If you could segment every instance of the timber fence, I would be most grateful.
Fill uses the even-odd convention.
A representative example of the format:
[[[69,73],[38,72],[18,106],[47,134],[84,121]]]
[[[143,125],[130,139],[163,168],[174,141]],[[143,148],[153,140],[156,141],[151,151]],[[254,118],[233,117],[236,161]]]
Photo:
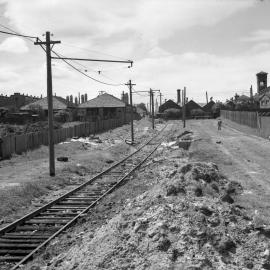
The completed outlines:
[[[258,135],[265,138],[269,138],[270,136],[270,116],[265,116],[259,115],[259,113],[258,112],[248,111],[235,111],[221,110],[221,117],[237,123],[241,125],[245,125],[250,127],[254,129]]]
[[[29,150],[35,149],[43,145],[48,145],[48,130],[43,131],[24,134],[18,135],[10,135],[2,137],[2,142],[0,142],[0,159],[10,158],[12,154],[20,154]],[[86,122],[70,127],[63,128],[54,130],[54,142],[55,144],[66,141],[69,138],[86,136],[118,127],[125,123],[120,119],[109,119],[93,122]]]
[[[258,114],[257,112],[249,111],[235,111],[221,110],[221,116],[232,121],[242,125],[246,125],[252,128],[257,128],[259,127],[258,122]]]

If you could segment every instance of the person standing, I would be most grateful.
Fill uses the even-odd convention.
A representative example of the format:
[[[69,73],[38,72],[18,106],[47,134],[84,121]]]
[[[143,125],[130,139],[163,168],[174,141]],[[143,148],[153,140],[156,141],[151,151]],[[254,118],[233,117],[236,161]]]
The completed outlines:
[[[218,130],[221,130],[222,123],[221,119],[218,119]]]

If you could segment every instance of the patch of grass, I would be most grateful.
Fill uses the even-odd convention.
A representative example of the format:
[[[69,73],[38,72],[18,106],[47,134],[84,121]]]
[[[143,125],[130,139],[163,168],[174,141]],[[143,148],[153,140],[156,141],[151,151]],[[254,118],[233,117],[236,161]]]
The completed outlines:
[[[13,214],[21,208],[29,206],[33,200],[42,196],[43,195],[48,194],[52,189],[52,185],[56,190],[62,186],[70,180],[66,178],[54,177],[56,178],[46,180],[46,179],[39,180],[35,182],[24,183],[18,186],[8,187],[4,189],[0,190],[1,205],[0,206],[0,219],[2,219],[9,215]]]

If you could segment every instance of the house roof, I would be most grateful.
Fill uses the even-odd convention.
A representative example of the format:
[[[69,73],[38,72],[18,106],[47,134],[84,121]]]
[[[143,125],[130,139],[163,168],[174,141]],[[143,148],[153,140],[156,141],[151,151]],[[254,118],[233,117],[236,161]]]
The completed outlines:
[[[186,104],[186,108],[187,110],[198,109],[202,109],[200,105],[198,105],[195,101],[191,100]]]
[[[260,100],[265,96],[269,97],[270,99],[270,92],[267,92],[263,94],[259,97],[259,101]]]
[[[36,106],[34,105],[40,106],[44,110],[48,110],[48,104],[47,97],[44,98],[39,100],[38,100],[34,102],[28,104],[20,108],[20,110],[31,110],[31,106]],[[60,110],[65,109],[67,108],[67,104],[63,101],[64,99],[60,97],[54,96],[53,97],[53,109],[56,110]]]
[[[126,104],[119,99],[107,93],[103,93],[105,94],[102,94],[93,99],[87,101],[79,105],[79,108],[105,108],[105,107],[109,108],[126,107]]]
[[[160,106],[159,107],[159,112],[163,112],[167,109],[173,108],[177,109],[181,109],[181,108],[178,104],[173,101],[173,100],[170,99],[168,100]]]
[[[211,112],[212,108],[215,103],[212,99],[211,101],[204,106],[203,105],[203,110],[209,112]]]

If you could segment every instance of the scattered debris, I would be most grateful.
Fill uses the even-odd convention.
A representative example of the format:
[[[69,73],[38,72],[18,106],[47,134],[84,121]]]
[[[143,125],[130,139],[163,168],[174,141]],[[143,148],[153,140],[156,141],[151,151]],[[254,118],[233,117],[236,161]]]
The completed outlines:
[[[57,160],[63,162],[67,162],[68,161],[68,157],[62,157],[64,156],[61,157],[57,157]]]

